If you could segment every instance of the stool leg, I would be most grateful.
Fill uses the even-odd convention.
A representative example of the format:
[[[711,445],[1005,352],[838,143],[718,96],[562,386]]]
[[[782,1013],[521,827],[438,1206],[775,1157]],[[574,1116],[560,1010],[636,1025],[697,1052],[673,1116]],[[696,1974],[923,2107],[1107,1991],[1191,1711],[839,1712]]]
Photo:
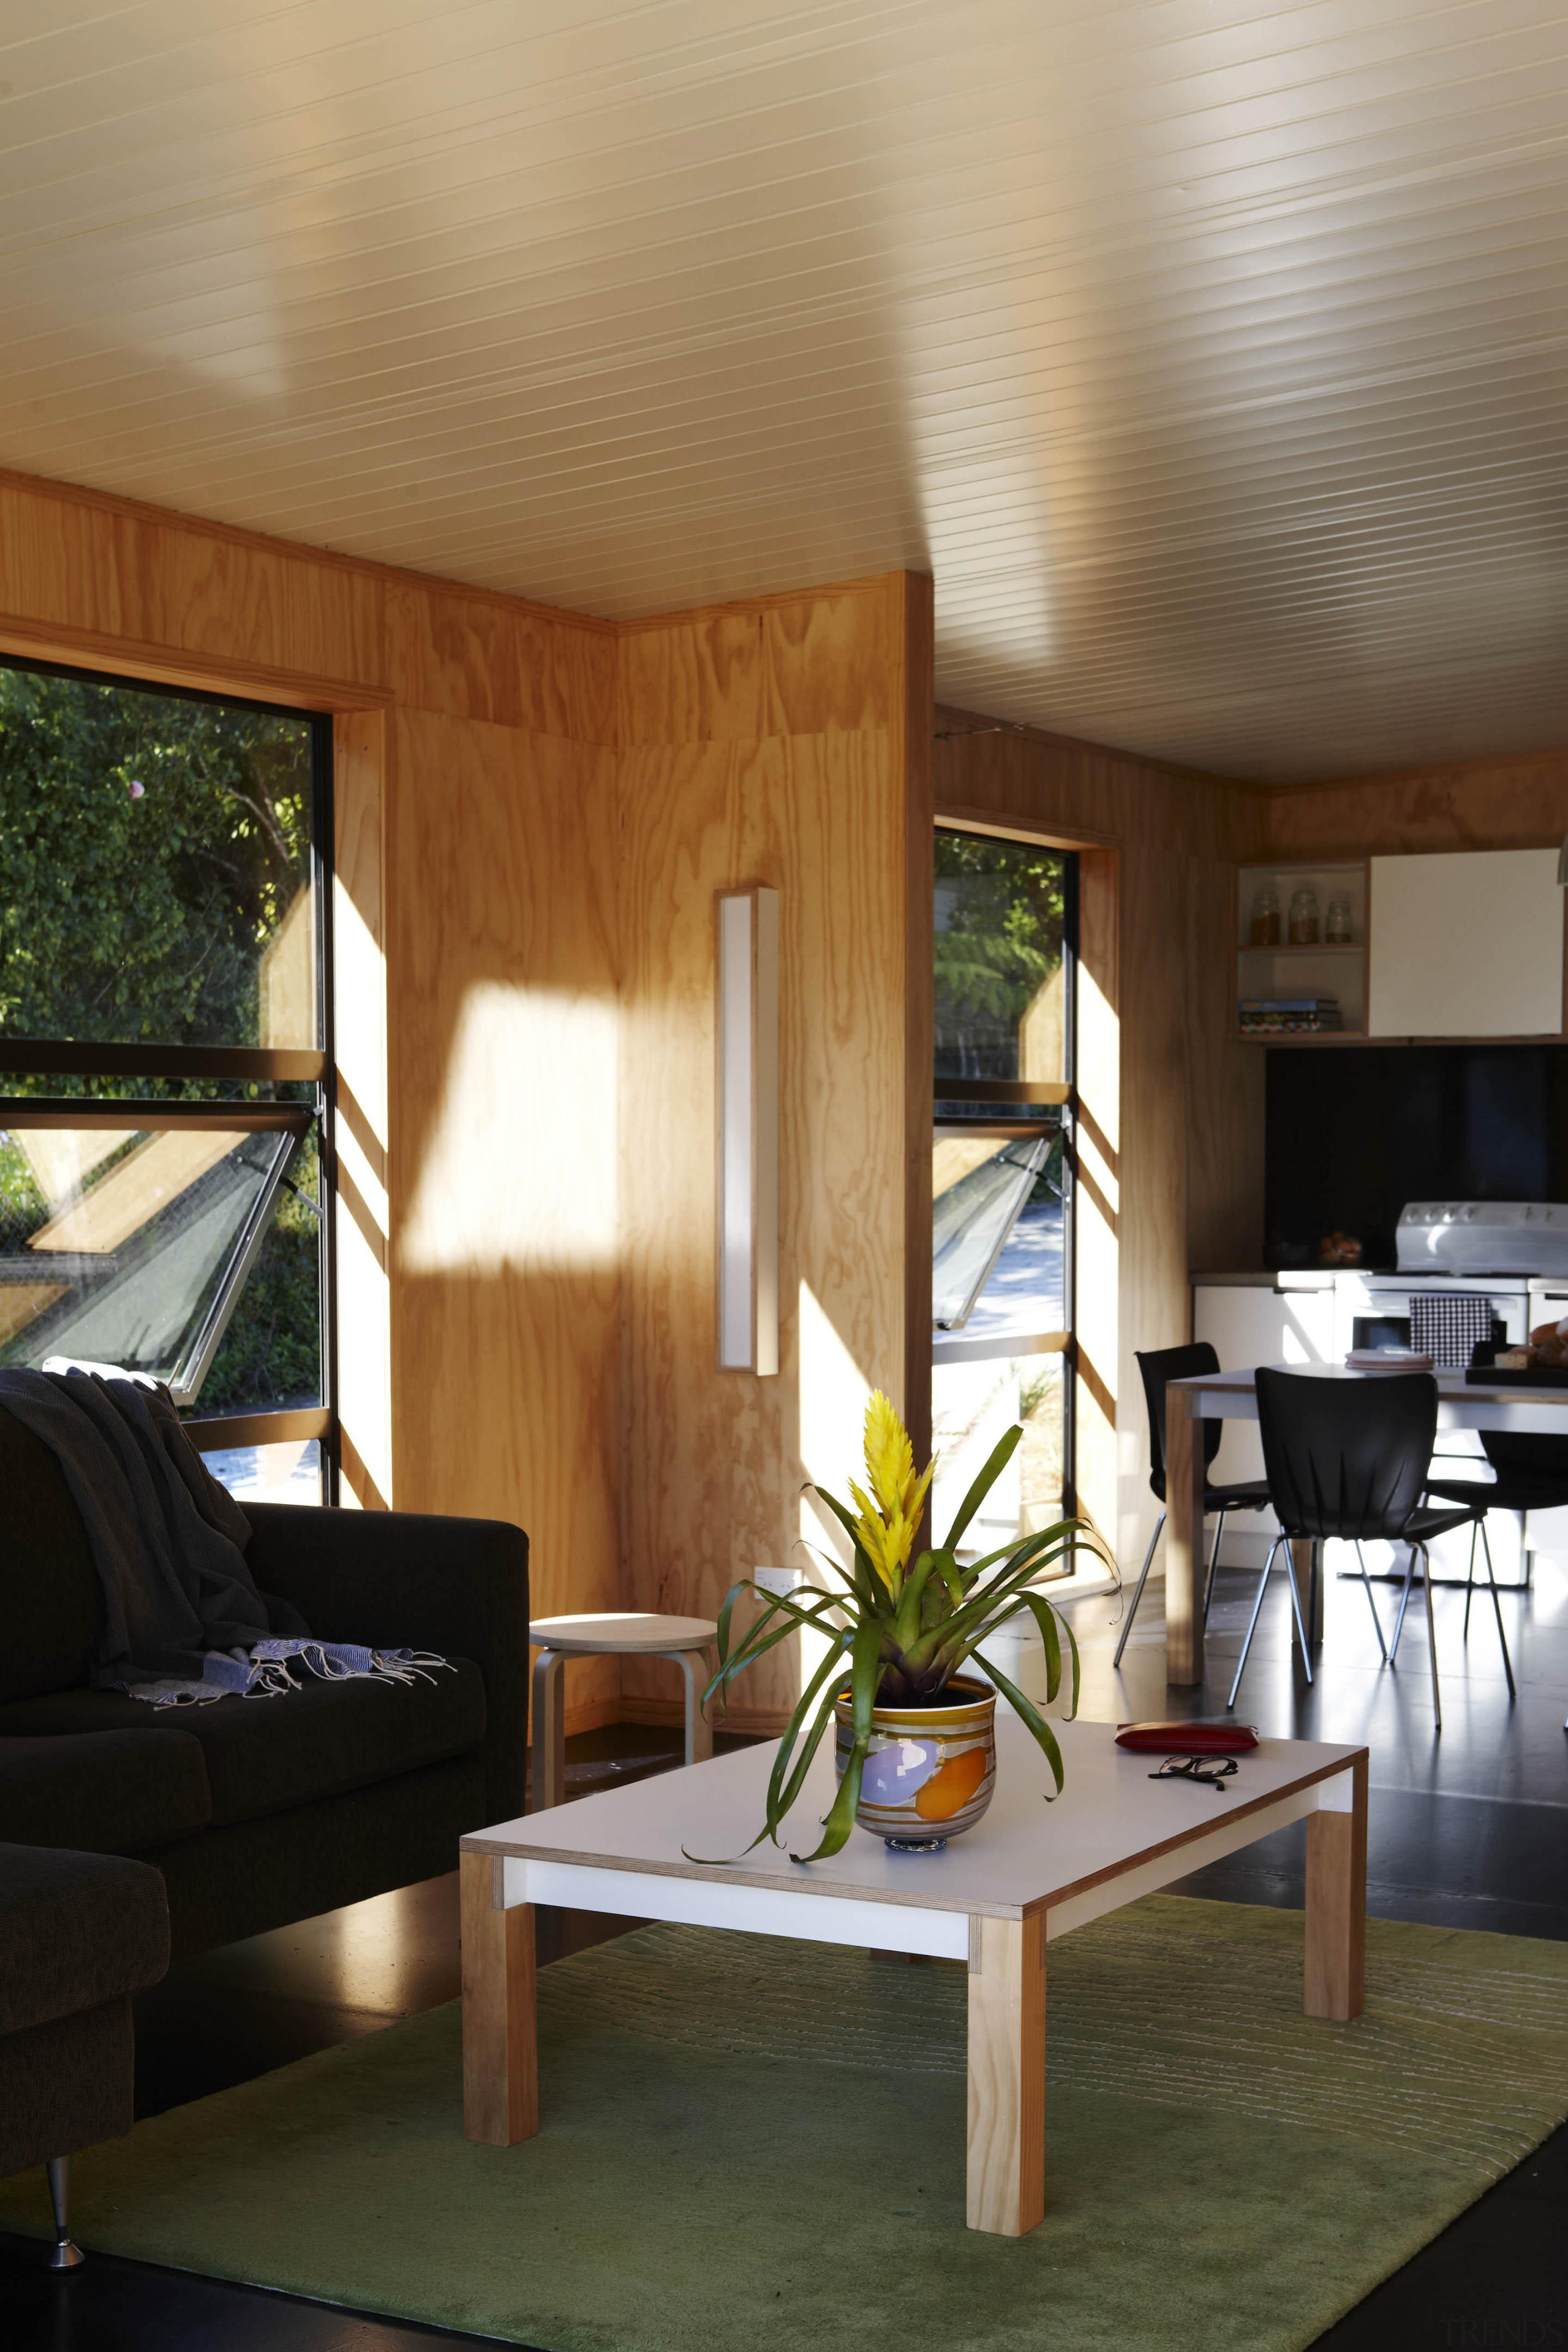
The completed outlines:
[[[702,1713],[700,1703],[702,1694],[716,1671],[716,1661],[707,1650],[671,1653],[682,1669],[685,1685],[685,1762],[688,1765],[711,1759],[713,1751],[712,1727]]]
[[[559,1804],[564,1798],[564,1655],[546,1649],[540,1651],[533,1673],[532,1811],[541,1811]]]

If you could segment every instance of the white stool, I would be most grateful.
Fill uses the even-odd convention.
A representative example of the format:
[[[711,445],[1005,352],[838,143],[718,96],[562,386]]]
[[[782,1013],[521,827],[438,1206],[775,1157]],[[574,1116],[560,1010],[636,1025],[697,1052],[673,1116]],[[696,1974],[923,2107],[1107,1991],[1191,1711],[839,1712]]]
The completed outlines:
[[[687,1765],[712,1756],[712,1730],[699,1710],[701,1692],[717,1671],[716,1623],[700,1619],[637,1612],[607,1612],[534,1621],[529,1629],[529,1641],[541,1646],[532,1677],[532,1811],[558,1806],[564,1795],[564,1714],[561,1686],[567,1656],[618,1655],[668,1656],[679,1663],[685,1679],[685,1760]]]

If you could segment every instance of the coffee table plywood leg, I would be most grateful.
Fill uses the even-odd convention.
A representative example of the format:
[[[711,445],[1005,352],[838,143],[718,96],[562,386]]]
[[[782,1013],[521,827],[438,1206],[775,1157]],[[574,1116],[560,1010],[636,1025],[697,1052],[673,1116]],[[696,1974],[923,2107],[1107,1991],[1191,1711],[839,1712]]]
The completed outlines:
[[[1166,1679],[1169,1685],[1186,1686],[1202,1684],[1205,1670],[1204,1633],[1198,1602],[1206,1479],[1202,1423],[1193,1413],[1191,1394],[1174,1382],[1166,1392],[1166,1489],[1167,1522],[1166,1532]]]
[[[464,1852],[460,1858],[465,2128],[467,2138],[506,2147],[536,2135],[538,2129],[534,1909],[530,1904],[501,1908],[502,1859],[493,1855]]]
[[[1311,2016],[1346,2021],[1361,2013],[1364,2000],[1365,1902],[1367,1825],[1367,1759],[1363,1755],[1351,1767],[1351,1802],[1349,1811],[1319,1811],[1308,1816],[1304,1984],[1304,2010]]]
[[[968,1990],[968,2069],[967,2221],[971,2228],[1012,2237],[1025,2235],[1042,2221],[1044,2209],[1045,1922],[1044,1914],[1021,1921],[972,1917]]]

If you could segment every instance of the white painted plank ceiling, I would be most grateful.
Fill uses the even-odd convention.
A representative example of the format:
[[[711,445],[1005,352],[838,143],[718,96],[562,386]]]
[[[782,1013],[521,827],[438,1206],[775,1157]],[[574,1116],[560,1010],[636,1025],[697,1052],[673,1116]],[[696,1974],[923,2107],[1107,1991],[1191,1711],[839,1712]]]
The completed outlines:
[[[852,0],[792,8],[776,0],[4,0],[0,32],[0,463],[608,615],[634,614],[911,564],[936,574],[940,692],[950,701],[1249,777],[1287,781],[1567,743],[1568,14],[1544,0],[1349,0],[1248,8],[1232,0]]]

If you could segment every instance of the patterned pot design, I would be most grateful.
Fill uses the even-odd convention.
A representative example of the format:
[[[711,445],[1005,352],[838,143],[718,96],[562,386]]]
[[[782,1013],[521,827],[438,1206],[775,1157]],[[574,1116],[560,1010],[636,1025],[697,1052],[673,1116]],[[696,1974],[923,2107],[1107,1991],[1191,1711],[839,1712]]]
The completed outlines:
[[[936,1850],[980,1820],[991,1801],[996,1780],[995,1690],[972,1679],[956,1676],[946,1688],[965,1695],[964,1702],[936,1706],[901,1705],[875,1708],[856,1821],[896,1850]],[[835,1704],[835,1770],[841,1780],[853,1745],[852,1709],[847,1691]]]

